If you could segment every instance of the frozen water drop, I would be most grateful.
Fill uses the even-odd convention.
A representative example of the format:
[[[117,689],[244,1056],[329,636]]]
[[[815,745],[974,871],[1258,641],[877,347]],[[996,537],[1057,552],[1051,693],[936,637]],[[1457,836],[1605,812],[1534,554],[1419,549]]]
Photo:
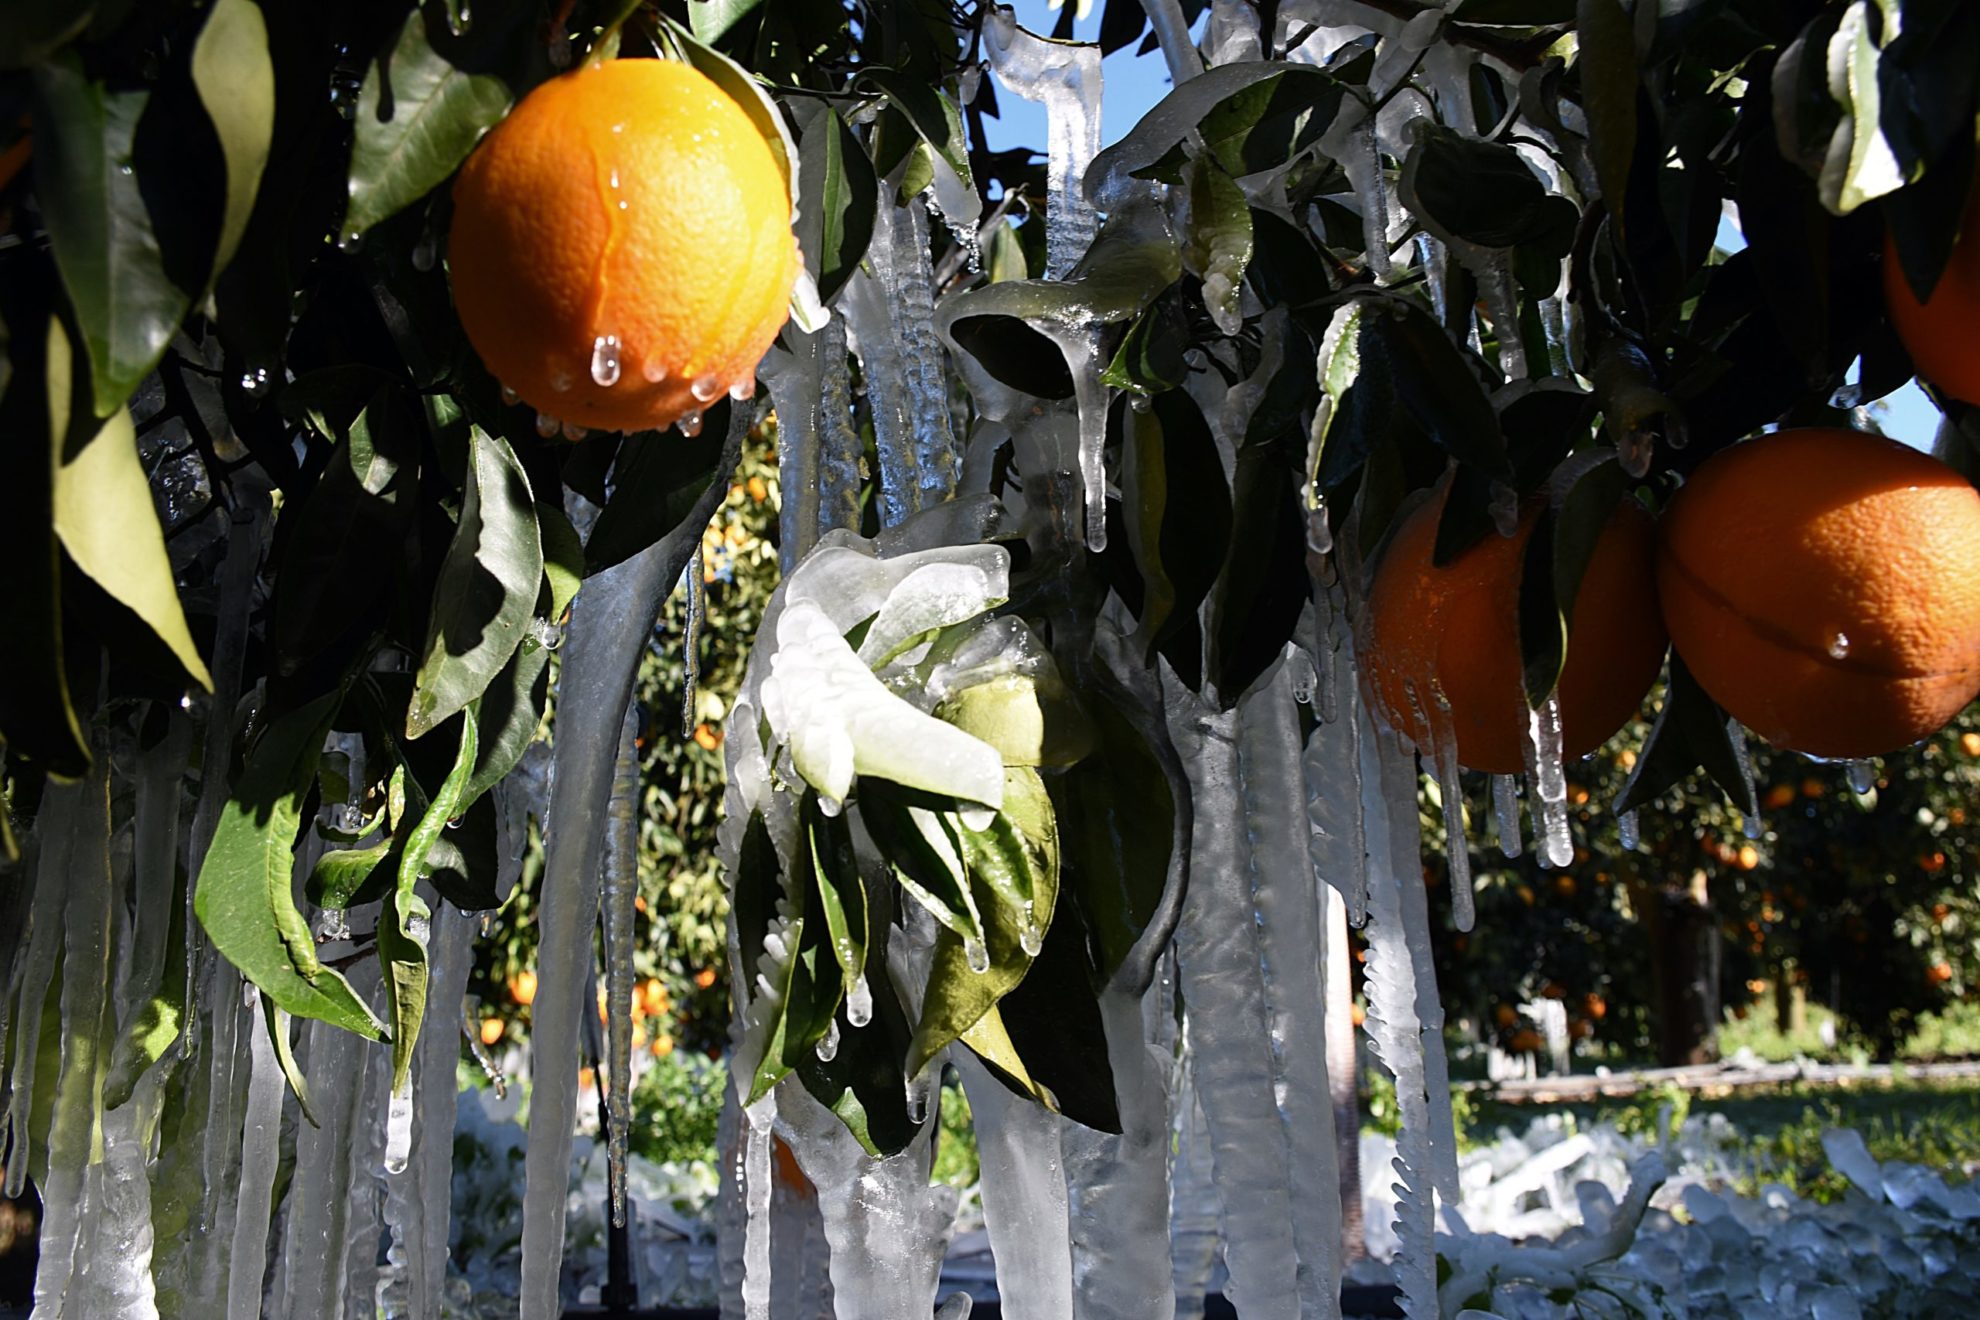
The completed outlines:
[[[960,822],[964,828],[973,832],[981,832],[990,829],[995,820],[996,812],[986,807],[967,807],[960,810],[957,814]]]
[[[1826,649],[1831,658],[1839,660],[1846,658],[1850,652],[1851,642],[1847,635],[1841,632],[1837,632]]]
[[[821,814],[829,818],[836,818],[843,812],[843,803],[840,799],[821,794],[818,799],[818,806]]]
[[[430,272],[436,263],[437,253],[437,242],[431,234],[426,234],[421,237],[412,250],[410,260],[412,267],[418,272]]]
[[[1618,815],[1617,820],[1619,842],[1625,850],[1635,850],[1640,844],[1640,830],[1638,812],[1635,808]]]
[[[660,383],[667,379],[669,372],[665,365],[657,359],[649,359],[641,366],[641,373],[645,380],[654,384]]]
[[[1637,429],[1618,437],[1617,442],[1618,460],[1624,471],[1633,478],[1642,478],[1649,472],[1654,452],[1654,434],[1648,431]]]
[[[361,247],[363,235],[356,231],[347,231],[338,239],[337,246],[340,251],[346,253],[354,253]]]
[[[1028,957],[1037,957],[1041,951],[1044,933],[1042,927],[1033,919],[1027,919],[1019,933],[1020,946]]]
[[[319,940],[329,942],[347,940],[352,936],[346,913],[340,909],[328,909],[319,916],[317,932]]]
[[[736,381],[729,389],[729,396],[732,400],[740,402],[749,400],[755,396],[756,382],[753,374]]]
[[[410,1155],[413,1106],[410,1088],[391,1095],[388,1109],[383,1167],[386,1173],[395,1175],[405,1171]]]
[[[873,1006],[871,990],[866,976],[862,973],[846,991],[846,1017],[848,1024],[855,1028],[864,1027],[871,1021]]]
[[[267,394],[270,387],[270,374],[266,368],[256,368],[243,373],[240,381],[241,389],[251,397],[260,398]]]
[[[562,427],[559,420],[548,413],[538,412],[535,419],[535,428],[539,436],[547,439],[556,436]]]
[[[430,918],[416,914],[407,921],[407,934],[413,940],[423,946],[429,942],[430,934]]]
[[[1879,771],[1877,762],[1869,759],[1850,760],[1846,766],[1846,776],[1851,789],[1860,796],[1870,794],[1876,787]]]
[[[1308,551],[1319,556],[1330,553],[1334,547],[1327,506],[1324,499],[1315,502],[1314,506],[1308,510],[1306,521],[1306,540]]]
[[[722,387],[712,374],[703,374],[695,379],[690,386],[690,393],[696,401],[704,404],[714,401],[722,392]]]
[[[590,368],[592,378],[597,385],[609,388],[617,383],[621,376],[620,341],[616,335],[605,335],[595,338]]]
[[[977,974],[987,973],[990,968],[990,958],[986,945],[980,940],[972,938],[964,938],[964,953],[970,971]]]
[[[615,190],[619,189],[621,185],[618,171],[615,167],[610,173],[608,183],[610,188]]]
[[[825,1035],[818,1040],[815,1047],[816,1056],[820,1062],[829,1063],[835,1059],[838,1049],[840,1036],[838,1022],[836,1017],[829,1021]]]
[[[502,403],[506,406],[513,406],[520,402],[520,394],[508,385],[504,384],[499,387]]]
[[[562,434],[566,440],[574,442],[583,440],[589,432],[586,428],[574,422],[567,421],[562,424]]]
[[[703,416],[700,410],[690,410],[682,415],[676,422],[676,428],[685,438],[696,438],[700,433],[702,428]]]

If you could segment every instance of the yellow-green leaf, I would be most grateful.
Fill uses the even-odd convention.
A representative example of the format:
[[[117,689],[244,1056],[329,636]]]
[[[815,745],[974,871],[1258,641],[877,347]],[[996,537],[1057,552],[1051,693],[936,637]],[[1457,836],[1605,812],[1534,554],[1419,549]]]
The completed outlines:
[[[217,0],[191,52],[191,75],[220,143],[227,171],[226,204],[209,279],[216,276],[227,266],[247,226],[272,141],[275,113],[274,69],[269,58],[266,25],[259,8],[249,0]]]

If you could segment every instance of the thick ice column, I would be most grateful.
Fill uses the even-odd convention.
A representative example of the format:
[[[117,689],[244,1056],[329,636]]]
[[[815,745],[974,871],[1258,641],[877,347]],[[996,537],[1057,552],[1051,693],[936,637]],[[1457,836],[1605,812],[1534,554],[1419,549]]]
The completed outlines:
[[[1284,661],[1240,706],[1239,761],[1253,900],[1255,904],[1278,1107],[1285,1130],[1293,1233],[1299,1260],[1298,1282],[1303,1315],[1330,1319],[1339,1315],[1341,1201],[1326,1047],[1318,897],[1309,851],[1310,826],[1306,812],[1300,713],[1293,691],[1293,669]]]
[[[1223,1235],[1232,1301],[1249,1320],[1291,1319],[1301,1314],[1288,1175],[1290,1152],[1275,1101],[1272,1049],[1245,836],[1246,825],[1237,746],[1238,712],[1206,712],[1185,692],[1171,704],[1170,724],[1190,770],[1194,815],[1190,884],[1175,938],[1182,998],[1189,1018],[1199,1096],[1210,1128],[1217,1186],[1224,1203]]]
[[[1123,1130],[1119,1135],[1100,1133],[1068,1121],[1061,1126],[1072,1243],[1075,1318],[1079,1320],[1132,1320],[1170,1315],[1175,1304],[1168,1232],[1171,1075],[1174,1068],[1174,988],[1172,978],[1162,974],[1140,998],[1111,987],[1101,993],[1099,1003]]]
[[[387,1053],[351,1033],[322,1022],[308,1023],[307,1076],[320,1127],[303,1124],[297,1129],[295,1165],[287,1196],[288,1212],[283,1250],[283,1320],[320,1320],[345,1313],[346,1259],[351,1233],[351,1204],[346,1192],[353,1165],[356,1129],[374,1113],[375,1073],[390,1069]],[[368,1185],[372,1169],[366,1168],[362,1176]]]
[[[950,1052],[960,1073],[974,1119],[981,1165],[981,1195],[1004,1311],[1013,1320],[1070,1320],[1072,1313],[1072,1272],[1066,1186],[1061,1153],[1062,1119],[1034,1102],[1014,1096],[965,1048]]]
[[[717,501],[726,494],[726,477],[720,474],[675,531],[639,555],[588,579],[575,600],[559,678],[559,717],[539,921],[538,995],[534,1005],[533,1081],[525,1175],[521,1320],[554,1320],[559,1313],[558,1293],[577,1093],[579,1044],[583,1013],[597,1011],[591,999],[592,937],[600,900],[603,845],[600,829],[638,659],[665,597],[678,580]],[[741,432],[733,426],[723,466],[732,466]]]
[[[154,1320],[158,1315],[151,1268],[154,1237],[151,1220],[151,1198],[147,1164],[160,1110],[160,1078],[154,1073],[140,1082],[136,1093],[126,1104],[103,1115],[102,1159],[89,1167],[85,1193],[87,1210],[77,1248],[75,1273],[70,1288],[69,1314],[108,1320]]]
[[[47,789],[36,825],[36,861],[27,953],[20,959],[18,996],[13,1013],[14,1054],[7,1120],[11,1139],[4,1188],[9,1197],[20,1197],[25,1190],[30,1164],[45,1157],[35,1149],[29,1125],[35,1102],[35,1082],[39,1061],[40,1029],[57,962],[62,952],[69,861],[84,785],[54,783]]]
[[[1171,1177],[1170,1218],[1171,1255],[1177,1320],[1202,1320],[1206,1293],[1220,1248],[1218,1226],[1222,1212],[1214,1181],[1208,1128],[1196,1096],[1187,1049],[1178,1072],[1175,1129],[1175,1153]]]

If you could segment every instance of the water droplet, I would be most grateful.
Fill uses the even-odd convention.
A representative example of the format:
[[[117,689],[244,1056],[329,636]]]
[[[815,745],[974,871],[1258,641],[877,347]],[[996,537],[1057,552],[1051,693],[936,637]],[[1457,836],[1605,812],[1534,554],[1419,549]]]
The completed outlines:
[[[1833,658],[1839,660],[1844,658],[1850,653],[1851,643],[1846,634],[1838,632],[1827,646],[1828,654]]]
[[[988,807],[972,807],[959,810],[957,816],[964,829],[980,833],[991,828],[997,813]]]
[[[756,388],[756,380],[752,374],[739,380],[731,386],[728,392],[731,399],[738,402],[747,401],[753,398]]]
[[[328,909],[321,914],[318,924],[318,937],[320,941],[329,942],[348,940],[351,936],[347,915],[342,909]]]
[[[411,253],[410,260],[415,271],[426,272],[431,271],[435,265],[437,253],[437,244],[432,235],[424,235],[416,244]]]
[[[864,1027],[870,1022],[872,1014],[872,996],[866,976],[862,973],[848,989],[846,997],[846,1015],[848,1023],[855,1028]]]
[[[621,185],[618,170],[614,169],[610,172],[608,183],[609,187],[615,190],[619,189]]]
[[[562,434],[566,440],[574,442],[583,440],[588,433],[588,429],[574,422],[567,421],[562,424]]]
[[[403,1092],[395,1092],[389,1100],[383,1168],[387,1174],[398,1174],[403,1172],[409,1163],[413,1106],[409,1087]]]
[[[679,418],[676,423],[676,428],[684,437],[691,438],[697,437],[700,433],[702,428],[702,413],[698,410],[690,410]]]
[[[338,250],[347,254],[356,252],[361,247],[363,235],[356,231],[347,231],[339,239],[337,243]]]
[[[563,629],[558,623],[541,617],[532,618],[529,627],[530,637],[540,646],[547,650],[555,650],[561,643],[563,636]]]
[[[617,383],[621,374],[619,338],[615,335],[606,335],[595,338],[590,370],[592,378],[597,385],[609,388]]]
[[[361,807],[353,802],[339,805],[337,829],[345,833],[354,833],[362,827],[365,821],[365,816]]]
[[[520,393],[503,383],[500,387],[501,402],[506,406],[513,406],[520,402]]]
[[[415,914],[407,920],[407,933],[410,938],[423,946],[428,943],[430,936],[430,918]]]
[[[669,374],[667,367],[657,359],[648,359],[641,368],[642,377],[650,383],[658,384],[666,380]]]
[[[835,1059],[839,1044],[839,1029],[837,1019],[835,1018],[830,1021],[825,1035],[816,1043],[815,1052],[820,1062],[829,1063]]]
[[[1874,790],[1877,784],[1879,768],[1875,760],[1864,759],[1847,762],[1846,775],[1850,788],[1860,796],[1868,794]]]
[[[133,173],[133,166],[128,163],[123,163],[119,165],[119,173],[124,176],[131,176]]]
[[[1037,957],[1041,951],[1044,932],[1035,920],[1028,920],[1020,929],[1019,937],[1021,948],[1028,957]]]
[[[972,938],[964,938],[964,950],[967,964],[971,972],[979,975],[986,973],[990,968],[990,958],[986,945],[980,940]]]
[[[561,428],[561,424],[558,419],[547,413],[538,412],[535,419],[535,428],[539,436],[547,439],[556,436]]]
[[[1308,510],[1306,522],[1306,541],[1309,552],[1318,555],[1329,554],[1333,548],[1333,542],[1327,507],[1323,499],[1318,501]]]
[[[266,368],[256,368],[243,374],[239,382],[242,390],[251,397],[260,398],[267,394],[270,387],[270,374]]]
[[[623,122],[612,124],[611,132],[615,134],[622,134],[626,126]]]
[[[722,392],[722,388],[712,374],[704,374],[693,381],[690,387],[690,393],[697,402],[704,403],[712,402]]]

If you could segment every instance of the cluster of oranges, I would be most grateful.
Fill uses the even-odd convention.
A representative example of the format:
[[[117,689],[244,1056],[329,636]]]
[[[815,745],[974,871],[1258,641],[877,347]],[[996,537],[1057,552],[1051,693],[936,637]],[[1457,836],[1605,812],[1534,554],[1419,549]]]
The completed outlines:
[[[672,1009],[670,994],[660,979],[648,977],[635,986],[633,998],[633,1042],[635,1049],[648,1049],[656,1057],[665,1057],[674,1050],[674,1037],[667,1030],[657,1030],[649,1036],[646,1023],[649,1019],[664,1023]],[[535,1001],[538,985],[537,973],[523,968],[512,975],[507,986],[511,1000],[519,1008],[530,1008]],[[479,1033],[483,1044],[489,1047],[499,1043],[509,1031],[506,1019],[489,1014],[481,1019]],[[601,986],[597,992],[597,1010],[601,1024],[607,1021],[607,992]],[[713,982],[713,972],[708,970],[706,983],[697,975],[696,982],[704,988]]]

